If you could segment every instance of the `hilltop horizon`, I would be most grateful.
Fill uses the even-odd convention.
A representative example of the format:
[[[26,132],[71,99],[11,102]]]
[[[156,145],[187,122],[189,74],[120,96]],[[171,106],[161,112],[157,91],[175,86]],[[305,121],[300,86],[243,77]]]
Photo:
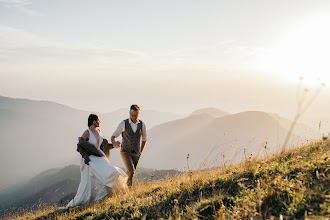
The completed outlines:
[[[114,109],[112,109],[105,111],[90,111],[86,109],[81,109],[74,107],[71,105],[55,101],[47,100],[39,99],[41,100],[28,98],[18,97],[12,97],[1,95],[0,96],[0,100],[1,98],[6,99],[20,101],[24,102],[25,101],[30,101],[38,103],[44,103],[55,104],[81,111],[90,112],[94,112],[102,114],[108,114],[113,113],[124,110],[128,111],[130,106],[131,105],[119,107]],[[207,107],[194,109],[188,112],[184,112],[166,111],[161,109],[151,109],[153,108],[147,109],[141,109],[141,113],[145,110],[150,111],[155,111],[174,114],[183,115],[198,114],[199,109],[200,110],[213,110],[219,110],[223,111],[222,109],[214,107],[208,106]],[[134,104],[139,104],[137,103],[131,103]]]
[[[221,115],[230,114],[235,114],[248,111],[259,111],[266,112],[275,116],[280,117],[287,118],[289,121],[291,117],[292,119],[294,113],[288,114],[282,114],[278,112],[262,110],[258,110],[258,108],[245,109],[247,108],[242,106],[241,110],[232,111],[228,111],[225,107],[205,106],[195,109],[187,110],[183,112],[173,110],[163,110],[162,108],[158,109],[154,108],[142,108],[141,112],[143,115],[143,111],[152,111],[173,114],[175,114],[181,117],[188,116],[194,114],[199,114],[199,112],[203,112],[211,115],[217,114]],[[80,111],[87,112],[91,112],[89,113],[95,112],[103,115],[121,112],[124,111],[128,111],[131,104],[124,106],[104,111],[97,111],[85,109],[81,109],[69,104],[66,104],[52,100],[35,99],[19,97],[15,97],[5,96],[0,94],[0,98],[12,100],[22,101],[22,102],[26,101],[30,101],[38,103],[46,103],[59,105],[65,108],[65,107]],[[309,116],[305,116],[307,117],[302,117],[301,121],[310,125],[313,123],[316,128],[315,122],[319,122],[320,117],[316,120]],[[329,121],[326,119],[326,124],[330,127]],[[133,105],[137,103],[132,103]],[[330,121],[330,115],[329,118]]]

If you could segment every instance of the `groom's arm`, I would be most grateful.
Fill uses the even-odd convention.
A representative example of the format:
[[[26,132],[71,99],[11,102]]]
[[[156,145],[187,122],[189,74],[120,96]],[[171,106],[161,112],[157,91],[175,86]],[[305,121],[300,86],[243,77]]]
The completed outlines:
[[[125,123],[123,120],[118,126],[114,133],[112,134],[111,139],[111,143],[113,144],[114,148],[119,148],[121,143],[118,141],[116,141],[116,139],[119,135],[120,136],[121,133],[124,132],[125,128]]]
[[[111,137],[111,142],[114,148],[119,148],[120,146],[120,142],[118,141],[116,141],[116,137],[114,136]]]
[[[147,136],[146,127],[144,123],[143,122],[142,133],[142,139],[140,151],[140,155],[141,155],[147,143]]]
[[[141,155],[143,151],[145,146],[146,146],[147,141],[142,141],[141,144],[141,148],[140,153]]]

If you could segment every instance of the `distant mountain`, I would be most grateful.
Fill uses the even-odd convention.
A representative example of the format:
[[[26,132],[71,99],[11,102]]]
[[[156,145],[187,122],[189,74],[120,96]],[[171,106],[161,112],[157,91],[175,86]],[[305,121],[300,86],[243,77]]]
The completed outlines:
[[[40,207],[40,206],[50,204],[56,204],[60,206],[65,206],[75,195],[80,182],[80,169],[78,165],[72,165],[62,168],[50,169],[42,172],[20,187],[15,191],[3,194],[0,194],[0,216],[7,210],[28,210]],[[167,177],[172,177],[180,172],[173,170],[156,170],[152,169],[138,168],[136,172],[135,181],[152,181]]]
[[[6,193],[2,193],[0,197],[1,210],[11,207],[23,207],[26,205],[36,204],[40,199],[44,202],[50,203],[61,199],[65,195],[73,191],[77,190],[76,187],[80,180],[80,175],[79,166],[75,165],[71,165],[64,168],[50,169],[39,174],[25,184],[24,184],[14,191]]]
[[[317,135],[318,135],[312,127],[306,124],[302,123],[296,123],[295,127],[294,128],[294,132],[297,136],[301,136],[303,137],[307,136],[309,137],[318,138]],[[277,114],[271,113],[267,113],[276,119],[280,124],[282,127],[288,130],[289,130],[292,123],[292,121],[286,118],[282,117]]]
[[[195,115],[182,119],[166,123],[156,126],[149,131],[150,136],[147,147],[141,159],[141,166],[147,167],[151,166],[158,169],[165,168],[177,169],[190,168],[197,168],[203,166],[221,165],[226,163],[238,161],[244,158],[248,158],[251,153],[254,155],[258,154],[261,156],[279,150],[287,131],[275,118],[264,112],[250,111],[216,118],[206,114]],[[292,140],[299,144],[297,136],[293,135]],[[305,141],[308,137],[304,139],[299,139],[299,141]],[[189,153],[189,159],[186,158]]]
[[[182,137],[189,135],[200,128],[210,123],[215,118],[207,114],[202,114],[198,115],[192,115],[188,117],[165,123],[156,126],[148,131],[148,135],[149,137],[146,150],[150,148],[150,150],[158,150],[158,146],[163,146],[170,145],[182,139]],[[149,167],[151,166],[146,166]]]
[[[0,138],[1,142],[0,147],[1,151],[0,158],[0,174],[7,177],[0,179],[0,188],[26,179],[46,169],[52,168],[64,163],[72,158],[76,153],[76,147],[77,139],[86,128],[86,124],[88,112],[81,111],[68,107],[48,102],[41,102],[7,98],[1,97],[0,102],[0,117],[1,121],[0,128]]]
[[[6,178],[0,178],[0,192],[6,187],[19,183],[47,169],[60,166],[72,164],[79,164],[80,158],[79,154],[76,150],[76,144],[78,139],[87,127],[87,119],[90,112],[78,110],[61,104],[47,101],[38,101],[23,99],[16,99],[0,96],[0,118],[1,122],[0,127],[0,148],[1,152],[0,157],[0,174]],[[110,113],[101,114],[101,127],[102,133],[105,138],[109,139],[121,120],[128,118],[128,109],[121,109]],[[181,117],[181,115],[150,110],[141,109],[141,118],[149,128],[158,124],[177,119]],[[120,166],[122,162],[119,154],[119,150],[115,150],[112,156],[113,164]]]
[[[18,99],[1,96],[0,97],[0,109],[3,110],[7,110],[10,112],[23,113],[23,116],[33,116],[43,118],[53,118],[54,115],[63,115],[67,114],[71,115],[73,111],[76,114],[85,114],[86,112],[72,108],[68,106],[49,101],[39,101],[24,99]]]
[[[215,108],[203,108],[205,109],[200,109],[193,112],[190,114],[192,115],[207,114],[211,116],[216,118],[225,116],[230,114],[230,113],[222,111],[222,110]]]
[[[140,115],[139,118],[146,123],[147,129],[149,129],[159,124],[174,120],[179,119],[184,117],[184,115],[176,114],[168,112],[163,112],[152,110],[145,109],[141,109]],[[122,108],[115,111],[101,115],[108,122],[112,122],[109,124],[113,124],[116,126],[112,128],[113,131],[116,127],[121,121],[128,118],[129,116],[129,108]]]

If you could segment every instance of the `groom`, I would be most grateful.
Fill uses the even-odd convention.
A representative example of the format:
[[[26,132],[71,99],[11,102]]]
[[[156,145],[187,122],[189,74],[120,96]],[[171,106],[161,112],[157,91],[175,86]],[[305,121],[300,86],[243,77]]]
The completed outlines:
[[[133,183],[133,179],[134,173],[138,163],[140,157],[146,145],[147,139],[146,126],[142,121],[138,119],[140,110],[140,107],[137,105],[131,105],[129,113],[130,117],[127,119],[122,121],[118,126],[116,130],[113,134],[111,138],[112,143],[115,148],[119,148],[121,144],[121,156],[126,168],[126,172],[128,176],[127,184],[130,189]],[[122,144],[118,141],[115,139],[121,134],[122,136]],[[142,142],[140,141],[142,136]]]

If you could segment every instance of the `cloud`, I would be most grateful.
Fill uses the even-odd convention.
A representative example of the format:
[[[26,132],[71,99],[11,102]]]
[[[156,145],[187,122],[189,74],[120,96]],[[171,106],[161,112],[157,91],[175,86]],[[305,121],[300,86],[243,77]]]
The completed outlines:
[[[23,30],[18,29],[3,25],[0,24],[0,47],[7,46],[17,47],[27,45],[42,45],[47,43],[48,42],[44,39],[36,35]]]
[[[218,53],[219,55],[224,54],[231,54],[234,56],[238,56],[245,57],[252,56],[256,55],[260,53],[265,53],[270,52],[270,50],[266,48],[262,47],[252,47],[238,44],[236,41],[232,40],[224,40],[226,41],[222,41],[210,46],[197,47],[193,48],[185,48],[171,51],[166,54],[169,56],[179,56],[186,57],[199,55],[201,54]]]
[[[272,53],[272,49],[261,47],[254,47],[243,45],[236,41],[232,40],[227,40],[203,46],[199,46],[187,48],[182,48],[175,50],[169,51],[164,55],[167,59],[171,59],[176,61],[179,63],[183,63],[196,66],[199,66],[206,69],[208,66],[212,68],[224,69],[251,70],[257,70],[256,65],[257,60],[261,57],[268,57]]]
[[[7,7],[16,7],[25,6],[31,4],[32,4],[32,2],[28,0],[0,0],[0,4],[1,4]]]
[[[43,16],[43,14],[33,9],[32,8],[32,1],[26,0],[0,0],[0,6],[2,6],[10,10],[15,10],[27,15],[32,16]]]
[[[23,30],[13,28],[8,26],[0,25],[0,61],[3,66],[17,68],[12,63],[18,63],[36,67],[49,65],[49,68],[64,66],[69,66],[77,68],[83,68],[87,66],[97,66],[101,68],[118,68],[130,65],[134,66],[149,59],[147,54],[137,51],[132,51],[119,48],[111,48],[98,46],[78,45],[69,44],[58,42],[54,42]]]
[[[14,63],[19,63],[34,70],[52,68],[62,68],[79,69],[97,68],[103,71],[118,71],[146,73],[150,74],[158,72],[166,73],[175,72],[191,72],[191,70],[201,71],[238,70],[247,70],[252,71],[259,70],[255,67],[261,65],[255,60],[260,60],[259,57],[267,57],[266,55],[270,53],[269,49],[260,47],[251,47],[240,44],[233,40],[228,40],[203,46],[199,46],[188,48],[180,48],[176,50],[168,51],[159,51],[151,55],[140,51],[136,51],[119,48],[113,48],[100,45],[78,45],[54,41],[49,40],[24,30],[16,29],[8,26],[0,25],[0,61],[2,69],[19,68],[15,67]]]

